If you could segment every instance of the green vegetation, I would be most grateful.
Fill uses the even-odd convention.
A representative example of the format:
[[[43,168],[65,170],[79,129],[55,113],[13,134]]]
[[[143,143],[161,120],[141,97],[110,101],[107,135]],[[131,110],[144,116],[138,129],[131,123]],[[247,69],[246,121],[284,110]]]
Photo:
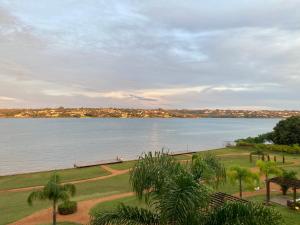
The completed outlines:
[[[5,225],[29,215],[41,209],[51,207],[50,202],[36,202],[32,207],[28,206],[26,200],[30,192],[28,191],[23,191],[21,192],[0,192],[0,210],[1,214],[0,219],[0,224]],[[76,197],[72,198],[71,200],[79,201],[98,198],[107,196],[131,191],[128,174],[124,174],[106,179],[81,183],[75,185],[77,190]],[[239,166],[249,168],[256,166],[255,160],[258,158],[253,155],[253,162],[249,163],[249,153],[256,149],[252,147],[232,147],[228,148],[217,149],[209,152],[216,154],[217,156],[225,166],[227,168],[234,166]],[[271,158],[277,155],[277,160],[276,165],[288,171],[293,170],[298,171],[298,179],[300,174],[300,154],[286,154],[286,163],[282,165],[280,152],[273,152]],[[89,172],[97,176],[99,170],[106,174],[106,172],[96,167],[90,167],[92,168],[76,169],[71,169],[70,172],[73,173],[73,178],[75,181],[77,177],[76,175],[77,171],[83,171],[85,177],[90,176]],[[221,184],[217,190],[231,194],[238,193],[238,186],[233,186],[229,181],[224,184]],[[30,181],[31,178],[41,173],[33,173],[35,174],[18,175],[22,179],[19,183],[17,178],[11,183],[10,188],[14,188],[23,185],[22,181],[27,182],[27,186],[31,186],[29,182],[26,181],[26,175]],[[300,215],[295,212],[282,207],[277,208],[282,212],[288,224],[294,224],[289,222],[294,220],[290,219],[286,215],[290,217],[295,214]],[[113,165],[109,165],[109,167],[118,166],[114,169],[130,169],[134,163],[133,161],[128,163],[122,163]],[[123,202],[124,199],[100,204],[111,205],[111,209],[115,208],[119,202]],[[44,184],[49,179],[51,172],[47,172],[48,176],[41,176],[39,183]],[[2,187],[2,185],[1,181],[8,179],[9,181],[11,176],[0,178],[0,189],[7,189]],[[66,180],[64,176],[58,170],[58,174],[62,176],[62,181]],[[254,191],[251,187],[247,187],[243,190]],[[205,152],[200,152],[199,155],[205,155]],[[284,214],[286,210],[289,214]],[[135,205],[139,207],[144,205]],[[141,204],[137,200],[137,204]],[[184,162],[183,166],[187,164]],[[296,165],[295,162],[299,162]],[[126,199],[125,202],[127,204]]]
[[[42,200],[40,201],[50,200],[52,203],[53,225],[56,225],[57,209],[57,205],[59,201],[67,202],[70,198],[70,196],[74,196],[76,191],[76,187],[72,184],[61,184],[59,174],[58,176],[55,172],[50,178],[50,179],[47,183],[42,190],[38,190],[31,192],[29,196],[28,197],[27,201],[29,205],[32,205],[34,200]]]
[[[276,144],[285,145],[289,145],[300,144],[300,116],[293,116],[291,117],[290,117],[285,120],[281,120],[274,128],[274,130],[272,136],[272,141]]]
[[[30,193],[28,190],[24,192],[11,192],[7,193],[5,192],[0,193],[0,212],[1,210],[0,223],[1,225],[5,225],[29,215],[41,209],[51,207],[50,202],[37,202],[32,206],[28,206],[27,202],[27,198]],[[103,197],[115,194],[127,192],[131,190],[128,182],[129,178],[129,174],[125,174],[105,179],[91,182],[87,182],[76,184],[76,197],[72,198],[72,200],[79,201]]]
[[[290,209],[286,207],[275,204],[271,206],[268,206],[278,210],[282,215],[285,221],[285,224],[290,225],[299,225],[300,218],[300,214],[298,211],[298,213],[293,210]],[[265,196],[263,195],[259,195],[252,197],[248,197],[247,199],[252,201],[261,203],[265,200]]]
[[[242,198],[243,186],[243,184],[246,184],[247,186],[254,187],[255,185],[259,185],[259,176],[255,173],[251,172],[248,168],[238,167],[240,166],[234,166],[236,167],[231,167],[228,173],[228,175],[231,181],[231,183],[235,184],[238,183],[239,187],[239,194],[240,198]]]
[[[288,171],[284,169],[282,171],[281,177],[284,179],[297,179],[297,172],[292,170]],[[288,189],[291,187],[287,185],[281,185],[281,189],[284,196],[285,194],[286,196]]]
[[[204,181],[212,186],[216,188],[218,188],[220,184],[224,184],[226,180],[226,169],[224,165],[215,155],[207,153],[208,154],[202,155],[204,154],[194,154],[192,158],[192,161],[190,167],[191,172],[195,180],[199,182]]]
[[[14,188],[18,188],[43,185],[50,177],[53,171],[49,171],[45,172],[41,172],[24,174],[7,176],[0,176],[0,190],[5,190]],[[57,170],[56,173],[62,178],[61,182],[69,182],[71,181],[85,179],[107,175],[110,174],[99,166],[92,166],[94,167],[80,168],[67,169],[61,170]]]
[[[295,145],[298,146],[297,154],[298,153],[300,152],[300,116],[293,116],[286,119],[279,121],[275,127],[273,128],[273,132],[271,132],[264,134],[259,135],[256,137],[249,137],[244,139],[240,139],[236,141],[239,145],[243,146],[254,144],[262,144],[266,142],[271,142],[277,145],[287,145],[291,146]]]
[[[272,175],[281,175],[282,171],[277,165],[276,162],[270,161],[266,161],[258,160],[256,164],[257,165],[259,169],[261,174],[265,176],[265,180],[268,180],[271,174]]]
[[[75,213],[77,210],[77,202],[75,201],[66,201],[58,205],[58,213],[62,215],[67,215]]]
[[[147,205],[142,201],[140,201],[134,196],[130,197],[128,197],[111,201],[97,204],[90,210],[90,215],[93,216],[94,216],[104,211],[109,211],[113,210],[116,206],[122,203],[128,205],[128,206],[132,206],[147,207]]]
[[[228,202],[219,208],[209,208],[210,194],[211,190],[202,182],[207,180],[202,176],[207,171],[215,181],[224,177],[225,173],[222,163],[213,155],[201,156],[195,156],[190,167],[185,167],[163,152],[157,152],[153,153],[143,154],[132,169],[130,175],[130,183],[139,200],[144,200],[145,204],[150,203],[147,207],[141,207],[121,204],[115,209],[111,211],[102,211],[92,214],[91,225],[98,225],[139,224],[148,225],[167,225],[171,224],[176,225],[224,225],[228,224],[247,225],[253,225],[268,224],[275,225],[282,224],[282,217],[277,211],[259,204],[234,202]]]

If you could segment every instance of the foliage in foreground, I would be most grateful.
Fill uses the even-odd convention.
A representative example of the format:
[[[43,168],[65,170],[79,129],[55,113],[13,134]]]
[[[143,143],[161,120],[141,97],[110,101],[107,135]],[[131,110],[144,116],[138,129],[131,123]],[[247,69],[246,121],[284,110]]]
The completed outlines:
[[[245,203],[232,202],[230,203],[225,203],[222,207],[218,208],[210,214],[205,225],[264,225],[278,225],[284,223],[280,214],[278,211],[270,207],[266,207],[260,204],[256,203],[249,203],[245,204]]]
[[[162,152],[158,152],[154,154],[150,153],[142,156],[131,171],[131,184],[139,199],[143,200],[147,203],[148,207],[143,208],[127,206],[122,204],[115,210],[108,212],[101,212],[93,216],[91,220],[91,225],[176,225],[214,225],[241,224],[250,225],[247,221],[252,221],[251,225],[274,224],[278,225],[282,224],[281,215],[274,211],[261,205],[234,203],[229,203],[216,210],[209,209],[210,194],[212,190],[206,183],[207,174],[205,174],[208,168],[203,167],[204,163],[198,163],[193,166],[199,165],[201,167],[192,169],[190,166],[182,165],[174,160],[168,155]],[[204,161],[205,157],[197,159]],[[199,171],[204,172],[199,177]],[[262,224],[261,220],[267,222]],[[213,161],[217,161],[216,157]]]

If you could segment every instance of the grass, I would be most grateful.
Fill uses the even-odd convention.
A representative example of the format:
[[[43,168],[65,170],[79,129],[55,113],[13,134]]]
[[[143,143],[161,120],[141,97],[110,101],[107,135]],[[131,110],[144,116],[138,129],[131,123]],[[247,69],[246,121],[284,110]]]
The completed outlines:
[[[43,202],[38,201],[34,202],[33,206],[29,206],[27,203],[27,198],[30,192],[29,190],[25,192],[5,193],[0,193],[0,213],[1,211],[0,220],[0,224],[3,225],[13,222],[31,214],[34,212],[44,208],[51,207],[50,202],[47,201]],[[97,198],[130,191],[129,181],[128,183],[129,176],[128,174],[124,174],[107,179],[84,183],[76,184],[77,192],[76,196],[72,199],[78,201],[90,199]]]
[[[0,193],[0,225],[4,225],[13,222],[44,208],[50,207],[50,202],[35,202],[33,206],[28,206],[26,200],[30,192],[26,190],[25,192],[5,193]],[[129,183],[129,174],[125,174],[106,179],[76,184],[77,193],[73,200],[79,201],[107,196],[131,191]],[[42,185],[45,183],[52,172],[42,172],[40,173],[36,173],[12,176],[0,177],[0,190],[19,187],[24,187],[36,185]],[[227,168],[237,165],[249,168],[255,166],[255,162],[251,163],[250,164],[248,155],[233,155],[236,154],[248,152],[253,149],[245,148],[228,148],[224,149],[211,150],[210,152],[218,155],[222,160]],[[69,181],[89,178],[106,175],[107,173],[98,166],[90,168],[62,170],[58,171],[60,174],[64,182]],[[118,200],[99,204],[94,208],[101,210],[107,210],[115,207],[118,203],[122,202],[133,205],[141,203],[136,200],[135,197],[131,197]],[[287,169],[298,170],[300,176],[300,166],[292,166],[290,160],[300,160],[300,155],[285,154],[287,164],[277,163]],[[228,182],[220,187],[219,191],[230,193],[238,193],[238,186]],[[119,170],[129,169],[134,165],[135,161],[129,161],[124,163],[109,165],[111,168]],[[299,218],[294,216],[295,212],[279,207],[279,209],[287,219],[287,221],[292,221]],[[174,157],[179,160],[191,159],[191,157],[187,155],[182,155]],[[273,155],[278,155],[277,160],[280,161],[280,154],[272,154]],[[290,216],[295,219],[288,219],[288,216]],[[287,224],[295,225],[295,223],[289,223]],[[204,152],[199,154],[205,154]],[[73,224],[66,224],[64,225],[69,225]]]
[[[49,171],[45,172],[41,172],[24,174],[7,176],[0,176],[0,190],[5,190],[9,189],[26,187],[44,185],[47,181],[53,172],[54,171]],[[110,174],[99,166],[92,166],[94,167],[78,168],[59,170],[55,171],[61,176],[62,182],[69,182],[71,181],[85,179],[107,175]]]
[[[105,202],[96,204],[90,211],[90,215],[92,216],[95,215],[100,212],[113,210],[114,209],[121,203],[125,204],[126,205],[132,206],[147,207],[145,203],[141,201],[140,201],[134,196],[130,196],[132,197],[128,197],[111,201],[109,202]]]
[[[120,163],[113,164],[107,165],[111,168],[117,170],[124,170],[132,168],[136,162],[135,160],[131,160],[133,161],[128,161]]]

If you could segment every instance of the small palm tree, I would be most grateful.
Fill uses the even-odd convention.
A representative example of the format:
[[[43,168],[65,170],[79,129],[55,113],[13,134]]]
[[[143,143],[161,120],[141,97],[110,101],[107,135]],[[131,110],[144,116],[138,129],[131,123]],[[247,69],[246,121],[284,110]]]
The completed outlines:
[[[283,168],[281,177],[284,179],[297,179],[297,172],[292,170],[290,171],[284,170]],[[282,194],[285,195],[286,195],[288,190],[291,187],[289,186],[284,184],[282,185],[281,186]]]
[[[260,173],[265,175],[265,181],[267,181],[268,180],[270,175],[280,175],[282,172],[282,170],[278,167],[276,163],[272,161],[266,161],[258,160],[256,164],[259,168],[260,169]]]
[[[258,160],[256,164],[259,168],[260,169],[260,173],[265,175],[265,181],[266,189],[268,188],[267,185],[269,178],[269,176],[273,174],[274,175],[280,175],[282,172],[283,171],[279,168],[278,168],[276,163],[272,161],[266,161]],[[268,195],[266,195],[266,202],[268,202]]]
[[[255,173],[251,172],[249,169],[237,166],[230,168],[228,175],[232,183],[234,183],[238,182],[239,186],[239,193],[241,199],[243,190],[242,184],[244,183],[248,186],[252,186],[259,183],[259,176]]]
[[[76,189],[74,185],[72,184],[63,184],[65,185],[60,184],[60,178],[58,174],[54,173],[50,178],[50,179],[47,184],[46,184],[42,190],[33,191],[28,197],[27,201],[29,205],[32,205],[34,200],[48,200],[52,201],[53,211],[53,225],[56,225],[57,204],[60,201],[68,201],[70,197],[75,195]]]

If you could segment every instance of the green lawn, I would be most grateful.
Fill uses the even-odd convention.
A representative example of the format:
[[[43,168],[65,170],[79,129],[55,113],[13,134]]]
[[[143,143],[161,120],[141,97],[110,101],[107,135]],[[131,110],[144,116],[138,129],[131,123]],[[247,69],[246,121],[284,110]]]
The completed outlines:
[[[54,171],[51,171],[47,172],[42,172],[23,174],[19,175],[5,176],[1,176],[0,179],[0,190],[4,190],[16,188],[28,187],[33,186],[44,185],[47,181],[53,172]],[[61,170],[57,170],[57,173],[61,176],[62,182],[67,182],[77,180],[97,177],[107,175],[110,173],[104,170],[99,166],[92,166],[94,167],[81,168],[77,168]]]
[[[100,203],[94,206],[90,211],[90,215],[95,215],[99,212],[107,211],[115,209],[120,203],[122,203],[126,205],[132,206],[147,207],[145,203],[141,201],[140,201],[134,196],[130,196],[132,197],[121,198],[123,199],[118,199],[113,201]]]
[[[136,162],[135,160],[131,160],[133,161],[128,161],[120,163],[113,164],[107,165],[111,168],[117,170],[124,170],[132,168],[133,166]]]
[[[18,220],[39,210],[44,208],[51,207],[50,202],[35,202],[33,206],[29,206],[26,201],[30,191],[25,192],[7,193],[0,193],[0,225],[5,225],[11,222]],[[111,195],[130,191],[129,181],[129,176],[130,175],[126,174],[113,177],[108,179],[91,182],[76,184],[77,192],[76,197],[75,195],[74,200],[78,201],[107,196]]]

